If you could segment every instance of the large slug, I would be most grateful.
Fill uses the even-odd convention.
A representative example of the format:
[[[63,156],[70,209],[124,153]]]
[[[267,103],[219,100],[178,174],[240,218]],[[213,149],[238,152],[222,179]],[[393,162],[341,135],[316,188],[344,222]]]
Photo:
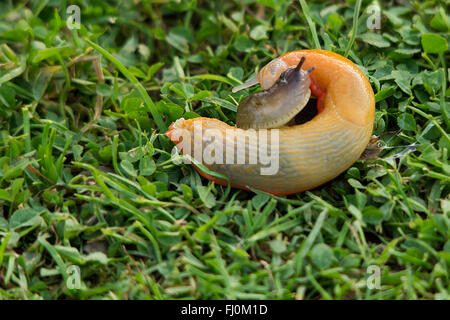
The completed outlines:
[[[217,119],[202,117],[188,120],[180,119],[172,123],[166,135],[181,148],[184,154],[189,154],[211,170],[228,176],[232,187],[244,189],[256,189],[277,195],[285,195],[312,189],[336,177],[350,167],[360,156],[368,144],[372,133],[375,110],[374,93],[367,79],[353,62],[335,53],[324,50],[301,50],[287,53],[273,60],[261,70],[257,76],[246,83],[232,90],[235,91],[259,83],[265,92],[259,94],[263,99],[253,97],[245,98],[238,109],[237,124],[245,129],[230,126]],[[309,83],[312,94],[318,98],[317,106],[319,113],[311,120],[300,125],[284,126],[292,117],[292,109],[297,112],[303,108],[309,97],[310,91],[304,86]],[[225,186],[225,181],[211,176],[196,168],[202,176]],[[249,112],[264,112],[264,117],[250,116]],[[300,66],[304,70],[296,77],[293,72],[299,71]],[[242,106],[245,110],[239,111]]]

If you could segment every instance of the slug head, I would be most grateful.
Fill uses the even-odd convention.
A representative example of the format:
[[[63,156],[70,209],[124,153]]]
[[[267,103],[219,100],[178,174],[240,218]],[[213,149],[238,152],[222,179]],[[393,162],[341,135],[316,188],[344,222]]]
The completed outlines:
[[[309,73],[313,71],[313,68],[305,71],[300,69],[306,57],[302,57],[299,63],[295,68],[287,69],[279,75],[276,81],[269,89],[255,93],[245,98],[239,105],[236,118],[236,123],[237,127],[245,129],[252,128],[258,129],[269,128],[277,128],[287,123],[306,106],[311,94]]]

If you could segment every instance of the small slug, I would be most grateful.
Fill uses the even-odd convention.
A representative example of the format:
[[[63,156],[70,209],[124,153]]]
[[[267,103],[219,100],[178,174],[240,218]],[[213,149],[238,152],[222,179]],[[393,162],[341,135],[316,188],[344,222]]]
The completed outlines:
[[[186,120],[180,119],[173,123],[166,134],[174,143],[180,145],[184,154],[189,154],[211,170],[228,176],[232,187],[249,190],[249,188],[261,190],[276,195],[286,195],[312,189],[336,177],[350,167],[362,154],[369,142],[372,133],[375,111],[375,100],[373,91],[367,79],[354,63],[338,54],[324,50],[301,50],[287,53],[275,59],[263,68],[256,77],[233,89],[234,92],[259,83],[264,91],[243,100],[239,107],[236,120],[238,127],[232,127],[217,119],[203,117]],[[300,125],[284,126],[300,110],[304,107],[311,93],[316,96],[318,113],[313,119]],[[211,176],[196,168],[201,175],[219,184],[228,185],[225,181]],[[273,173],[268,167],[274,163],[267,160],[279,161]],[[259,156],[258,161],[251,161],[254,155]],[[194,137],[200,131],[202,135]]]
[[[251,95],[246,98],[241,102],[237,111],[236,120],[236,127],[246,129],[252,128],[256,129],[275,128],[279,127],[287,123],[299,113],[306,105],[310,98],[311,91],[310,86],[311,82],[309,76],[313,69],[305,71],[300,68],[306,60],[304,56],[294,69],[288,69],[282,73],[276,83],[272,85],[269,89],[258,92]]]

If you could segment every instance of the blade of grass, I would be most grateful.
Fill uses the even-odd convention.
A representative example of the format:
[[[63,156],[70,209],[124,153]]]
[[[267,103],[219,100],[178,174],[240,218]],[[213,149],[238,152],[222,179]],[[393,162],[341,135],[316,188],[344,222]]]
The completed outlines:
[[[87,39],[84,40],[87,42],[107,59],[116,66],[119,70],[135,87],[138,91],[146,106],[150,112],[158,128],[162,132],[167,131],[167,127],[163,121],[161,116],[158,112],[155,105],[142,85],[131,72],[107,51],[103,48],[97,44]]]
[[[306,239],[301,246],[296,258],[295,265],[296,263],[296,274],[298,277],[301,273],[303,265],[303,260],[306,255],[311,248],[314,243],[315,240],[319,233],[326,218],[328,213],[328,209],[324,209],[319,215],[313,228]]]
[[[439,123],[433,116],[426,113],[419,109],[409,105],[407,107],[423,117],[434,123],[434,124],[442,134],[447,141],[449,144],[450,142],[450,137],[445,130],[441,127]],[[446,107],[445,100],[444,102],[444,107]]]
[[[68,276],[66,269],[66,266],[64,262],[61,257],[53,246],[42,237],[38,237],[38,242],[49,252],[53,259],[56,263],[65,282],[67,280]]]
[[[146,229],[144,227],[140,221],[135,221],[133,225],[134,226],[138,228],[149,240],[152,244],[154,249],[157,262],[160,263],[162,262],[162,258],[160,249],[158,243],[152,234]]]
[[[446,74],[445,70],[447,70],[446,65],[446,61],[444,57],[443,53],[439,54],[442,66],[441,79],[441,91],[440,100],[441,112],[447,129],[450,129],[450,122],[448,114],[448,110],[445,99],[446,91],[446,82],[447,82],[446,78]]]
[[[321,49],[321,46],[318,38],[315,24],[312,20],[310,13],[309,8],[305,0],[299,0],[301,6],[304,14],[313,37],[314,45],[315,49]]]
[[[23,120],[23,130],[25,137],[25,152],[28,153],[31,151],[31,146],[30,127],[30,122],[28,106],[26,106],[22,108]]]
[[[347,57],[351,48],[352,47],[355,40],[357,34],[358,22],[359,12],[360,12],[362,0],[357,0],[354,11],[353,20],[353,25],[351,33],[351,38],[348,44],[344,54],[344,57]]]
[[[308,279],[315,288],[318,292],[319,291],[323,298],[327,300],[332,300],[332,298],[328,292],[320,285],[314,277],[312,273],[312,269],[310,265],[309,264],[306,268],[307,277]]]
[[[8,232],[10,233],[7,233],[0,245],[0,267],[2,266],[4,255],[5,250],[9,240],[12,233],[13,232]]]

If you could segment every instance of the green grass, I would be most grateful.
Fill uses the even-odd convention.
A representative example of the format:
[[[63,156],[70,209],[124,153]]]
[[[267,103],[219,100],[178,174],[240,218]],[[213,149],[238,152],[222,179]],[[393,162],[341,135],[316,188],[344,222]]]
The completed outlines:
[[[68,1],[0,1],[0,299],[360,299],[449,299],[450,235],[449,94],[449,1],[342,1],[338,2],[265,0],[256,1],[75,1],[81,8],[81,30],[68,30],[66,23]],[[242,83],[272,58],[291,50],[318,47],[345,55],[360,67],[372,84],[377,102],[374,134],[379,136],[383,149],[376,159],[359,161],[338,178],[310,192],[285,197],[228,189],[203,179],[191,166],[174,164],[169,156],[173,145],[162,133],[177,118],[214,117],[234,125],[237,105],[250,91],[231,93],[232,86]],[[381,30],[368,30],[369,7],[372,3],[382,8]],[[367,287],[366,282],[375,266],[381,269],[381,289]],[[75,266],[81,271],[80,289],[73,289]]]

